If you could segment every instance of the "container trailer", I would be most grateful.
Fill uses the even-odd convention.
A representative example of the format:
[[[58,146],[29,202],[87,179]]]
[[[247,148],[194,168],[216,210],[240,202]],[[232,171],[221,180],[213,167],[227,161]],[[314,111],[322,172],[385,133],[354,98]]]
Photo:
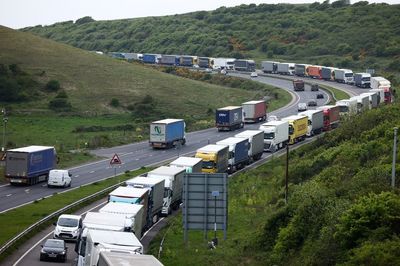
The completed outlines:
[[[307,69],[308,76],[315,79],[321,79],[321,68],[323,67],[319,66],[310,65]]]
[[[183,157],[180,157],[170,163],[169,166],[175,167],[184,168],[187,173],[200,173],[202,170],[202,160],[201,158],[187,157],[181,156]]]
[[[295,64],[293,63],[278,63],[277,66],[277,73],[283,75],[294,75],[295,71]]]
[[[335,77],[334,74],[334,70],[338,68],[328,67],[324,67],[324,65],[321,69],[321,78],[327,81],[333,81]]]
[[[247,130],[242,132],[235,135],[236,138],[244,138],[248,139],[250,145],[249,146],[248,155],[251,163],[252,162],[259,160],[262,156],[264,149],[264,132],[261,130]]]
[[[216,142],[217,145],[226,145],[229,147],[228,166],[228,173],[232,173],[235,172],[240,169],[244,168],[249,162],[249,154],[248,156],[249,148],[249,140],[246,138],[240,138],[230,137],[223,140]]]
[[[216,114],[216,126],[219,132],[220,131],[229,131],[241,128],[243,128],[244,124],[243,119],[243,108],[240,106],[228,106],[226,107],[217,109]]]
[[[223,173],[227,172],[228,168],[228,164],[229,148],[227,145],[219,145],[211,144],[203,147],[197,150],[195,156],[197,158],[202,158],[202,172],[207,173]]]
[[[289,144],[294,144],[305,139],[308,129],[308,117],[299,115],[293,115],[283,118],[282,117],[282,121],[287,121],[289,124]]]
[[[263,131],[264,133],[264,151],[266,151],[273,152],[282,148],[286,146],[288,142],[289,136],[289,123],[286,121],[270,121],[261,125],[259,129]]]
[[[183,145],[186,143],[185,130],[186,126],[184,120],[180,119],[165,119],[163,120],[155,121],[150,124],[150,140],[149,142],[151,147],[156,148],[170,148],[179,144]]]
[[[270,73],[274,74],[277,73],[277,64],[280,62],[270,61],[262,61],[262,71],[265,73]]]
[[[265,100],[258,100],[254,101],[251,101],[243,103],[242,104],[244,120],[245,123],[257,123],[255,122],[265,121],[267,116],[266,113],[266,109],[267,109]]]
[[[340,115],[340,111],[339,106],[327,105],[323,106],[317,107],[318,110],[323,110],[324,114],[324,131],[328,131],[337,127],[338,127],[339,123]]]
[[[387,104],[393,102],[393,97],[392,93],[391,84],[388,80],[382,77],[371,77],[371,81],[370,85],[371,89],[383,89],[384,91],[384,103]]]
[[[252,60],[235,60],[234,70],[239,71],[251,72],[255,71],[255,62]]]
[[[323,111],[321,110],[308,110],[303,112],[299,113],[299,115],[308,117],[308,123],[307,136],[310,137],[319,134],[323,131],[324,124],[323,123]]]

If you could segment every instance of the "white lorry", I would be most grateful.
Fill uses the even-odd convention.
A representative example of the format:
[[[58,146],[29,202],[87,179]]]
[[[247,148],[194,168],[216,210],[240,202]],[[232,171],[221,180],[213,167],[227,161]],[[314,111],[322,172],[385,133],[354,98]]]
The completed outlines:
[[[365,111],[370,109],[369,106],[370,106],[369,97],[368,95],[362,95],[364,96],[358,95],[359,96],[354,96],[349,99],[356,99],[358,108],[357,106],[358,113],[361,113]]]
[[[357,87],[368,88],[370,87],[371,74],[369,73],[355,73],[354,76],[354,83]]]
[[[231,68],[232,64],[233,66],[234,64],[235,59],[233,58],[214,58],[213,61],[214,62],[213,67],[214,70],[224,70],[222,69],[228,70],[226,69],[230,70],[234,68],[233,67]],[[228,64],[229,63],[231,64]]]
[[[307,116],[308,118],[308,125],[307,136],[310,137],[314,135],[319,134],[323,131],[323,125],[324,127],[323,120],[323,110],[308,110],[303,112],[299,113],[300,116]]]
[[[280,62],[270,61],[262,61],[262,71],[265,73],[277,73],[277,64]]]
[[[385,99],[385,93],[384,89],[372,89],[367,92],[377,93],[378,103],[378,105],[382,103],[384,103]]]
[[[99,254],[104,251],[111,251],[115,253],[132,254],[143,254],[143,246],[133,233],[125,232],[119,232],[98,230],[88,229],[84,229],[78,250],[77,250],[79,255],[78,262],[78,266],[97,266],[99,259]]]
[[[363,93],[359,95],[362,97],[363,97],[367,96],[369,99],[369,109],[372,109],[377,107],[378,105],[378,94],[375,92],[369,92],[367,93]]]
[[[101,251],[100,254],[98,264],[97,266],[163,266],[163,264],[157,260],[154,256],[150,255],[127,254],[110,251]]]
[[[346,69],[335,69],[334,72],[335,81],[339,82],[340,83],[350,84],[354,84],[354,75],[352,70]]]
[[[286,146],[288,142],[289,134],[289,122],[287,121],[271,121],[261,125],[259,129],[263,131],[264,133],[264,151],[266,151],[273,152]]]
[[[132,230],[132,219],[127,219],[125,215],[121,214],[102,213],[98,212],[87,212],[83,221],[83,228],[94,229],[109,231],[119,231],[124,232],[124,231],[128,232]]]
[[[339,106],[339,114],[342,115],[354,115],[358,113],[357,100],[358,99],[351,98],[350,99],[346,99],[342,100],[336,102],[336,105]]]
[[[277,66],[277,73],[283,75],[294,75],[295,71],[295,63],[278,63]]]
[[[182,156],[171,162],[169,165],[175,167],[180,167],[185,169],[187,173],[201,173],[202,171],[202,160],[201,158],[189,157]]]
[[[249,150],[248,151],[248,155],[250,159],[252,162],[256,161],[260,159],[263,153],[264,149],[264,132],[261,130],[247,130],[242,132],[235,135],[236,138],[247,138],[250,144]]]
[[[137,204],[130,204],[118,202],[109,202],[103,207],[99,211],[99,213],[112,215],[119,216],[121,215],[125,217],[125,223],[131,226],[131,231],[135,234],[138,239],[140,239],[142,235],[145,230],[145,221],[147,212],[146,211],[148,204],[143,205]]]
[[[182,168],[173,167],[165,166],[161,166],[147,173],[147,177],[152,178],[152,177],[159,178],[163,178],[165,181],[163,205],[161,212],[162,215],[166,216],[170,214],[174,210],[178,209],[181,202],[182,202],[183,184],[183,180],[186,170]]]
[[[150,228],[154,224],[157,222],[160,216],[163,204],[164,192],[165,182],[164,178],[158,177],[145,177],[139,176],[126,181],[127,186],[131,187],[140,188],[145,188],[149,189],[149,196],[147,212],[146,224],[146,228]]]

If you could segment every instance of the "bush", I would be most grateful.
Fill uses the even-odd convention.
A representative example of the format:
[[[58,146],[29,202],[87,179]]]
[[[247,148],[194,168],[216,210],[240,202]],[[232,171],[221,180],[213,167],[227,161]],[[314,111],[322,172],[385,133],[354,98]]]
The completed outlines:
[[[120,105],[120,103],[118,99],[114,98],[112,98],[110,102],[110,106],[115,107],[119,107]]]
[[[51,80],[46,84],[45,89],[52,92],[58,91],[61,87],[59,81],[55,80]]]

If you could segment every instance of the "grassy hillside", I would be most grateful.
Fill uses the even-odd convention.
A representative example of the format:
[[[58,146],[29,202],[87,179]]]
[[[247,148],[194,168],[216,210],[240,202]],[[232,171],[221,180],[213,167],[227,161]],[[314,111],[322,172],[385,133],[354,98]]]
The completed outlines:
[[[374,4],[368,5],[368,2],[360,2],[346,7],[341,0],[330,4],[317,2],[310,5],[300,5],[278,4],[242,5],[230,8],[222,7],[210,12],[202,11],[179,15],[106,21],[94,21],[87,17],[76,22],[70,21],[62,22],[46,27],[39,26],[22,29],[42,36],[88,50],[144,52],[170,54],[189,54],[201,56],[251,57],[258,59],[274,58],[327,65],[333,65],[358,69],[373,68],[379,71],[395,72],[400,70],[400,15],[400,5]]]
[[[189,243],[186,248],[183,243],[182,216],[180,215],[171,221],[168,228],[159,234],[158,239],[152,243],[151,254],[158,256],[160,240],[166,234],[161,260],[166,265],[187,265],[188,260],[194,265],[399,265],[400,251],[400,194],[398,182],[394,190],[390,186],[393,134],[393,127],[400,125],[400,104],[367,112],[343,123],[337,130],[322,137],[314,143],[291,152],[289,172],[289,194],[288,205],[284,204],[284,194],[285,158],[276,158],[259,168],[236,176],[229,179],[229,212],[227,241],[223,240],[222,233],[219,233],[219,246],[214,250],[209,250],[203,236],[203,232],[189,231]],[[210,231],[208,235],[209,241],[214,235]],[[397,165],[397,175],[400,169]]]

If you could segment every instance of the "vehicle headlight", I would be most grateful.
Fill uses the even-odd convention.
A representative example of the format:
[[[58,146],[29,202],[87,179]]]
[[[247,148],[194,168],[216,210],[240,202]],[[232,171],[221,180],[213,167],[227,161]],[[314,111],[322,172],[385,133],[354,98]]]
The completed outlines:
[[[44,254],[45,253],[46,253],[43,248],[42,248],[40,252]]]
[[[62,250],[61,255],[63,255],[67,252],[63,251]]]

